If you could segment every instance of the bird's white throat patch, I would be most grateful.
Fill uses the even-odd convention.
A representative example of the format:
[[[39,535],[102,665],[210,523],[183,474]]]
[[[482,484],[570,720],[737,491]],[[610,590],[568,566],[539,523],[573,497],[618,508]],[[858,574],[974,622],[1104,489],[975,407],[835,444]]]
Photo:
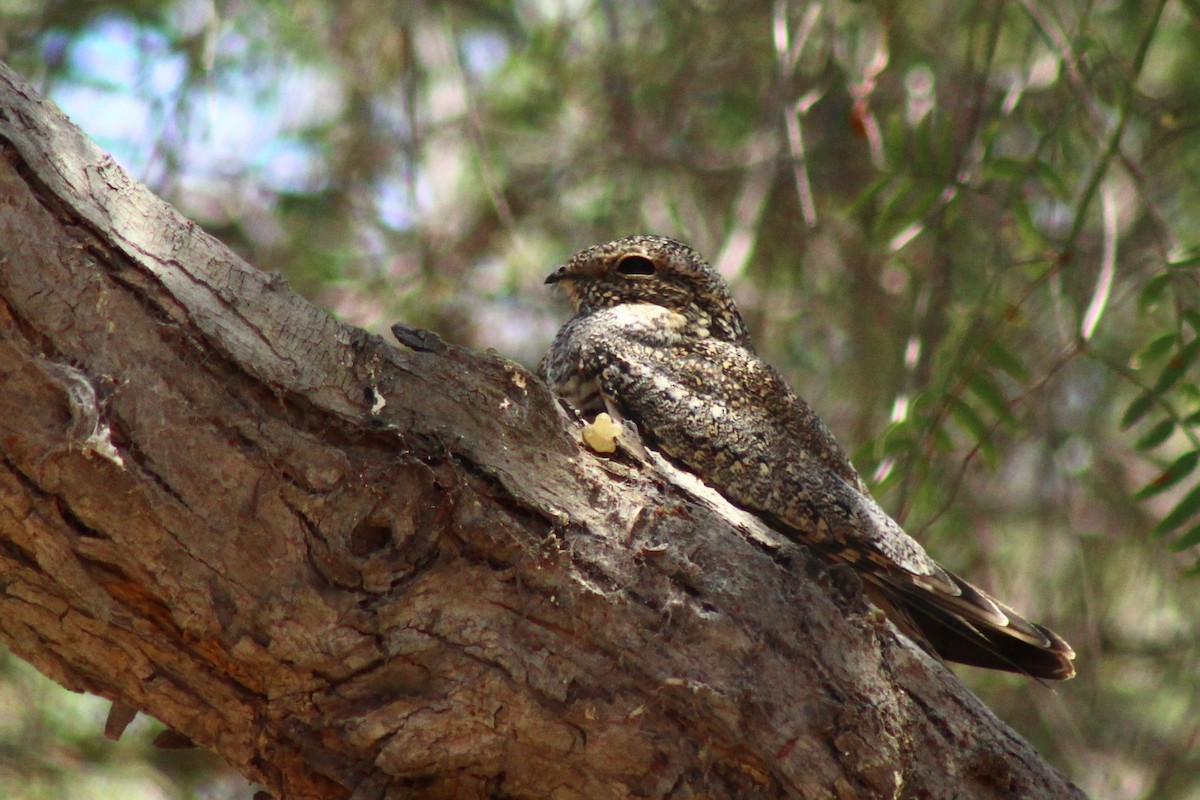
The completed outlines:
[[[614,325],[632,333],[653,334],[655,338],[662,338],[664,334],[668,334],[669,338],[674,338],[683,332],[688,326],[688,319],[683,315],[659,305],[647,303],[627,303],[605,309],[600,313],[608,325]]]

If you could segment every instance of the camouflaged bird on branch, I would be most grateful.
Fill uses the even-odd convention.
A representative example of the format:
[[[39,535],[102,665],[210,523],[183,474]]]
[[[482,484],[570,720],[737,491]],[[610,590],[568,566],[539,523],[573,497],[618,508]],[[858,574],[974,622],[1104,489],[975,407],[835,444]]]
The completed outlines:
[[[635,424],[645,441],[731,500],[833,564],[847,564],[858,572],[871,599],[909,636],[944,659],[1048,679],[1072,678],[1074,652],[1060,636],[1020,615],[940,566],[881,509],[827,427],[772,367],[755,354],[744,323],[723,279],[686,244],[658,236],[634,236],[582,250],[545,281],[565,288],[575,315],[563,326],[538,370],[556,392],[587,417],[604,411]]]

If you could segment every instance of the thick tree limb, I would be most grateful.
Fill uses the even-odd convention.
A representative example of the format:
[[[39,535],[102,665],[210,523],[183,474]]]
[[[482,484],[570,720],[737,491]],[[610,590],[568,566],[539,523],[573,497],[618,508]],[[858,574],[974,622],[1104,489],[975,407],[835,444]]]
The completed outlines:
[[[4,67],[0,72],[0,637],[57,682],[149,713],[286,797],[1022,797],[1077,798],[1081,794],[993,716],[949,673],[901,640],[863,603],[855,581],[829,575],[803,553],[628,452],[607,461],[580,448],[577,433],[540,382],[516,364],[410,334],[405,350],[333,320],[240,259],[136,183]]]

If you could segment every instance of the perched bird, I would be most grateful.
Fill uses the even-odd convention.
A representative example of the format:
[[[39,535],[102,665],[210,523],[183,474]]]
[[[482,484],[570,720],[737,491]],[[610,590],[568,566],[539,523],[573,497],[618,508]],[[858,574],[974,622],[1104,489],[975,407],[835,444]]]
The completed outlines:
[[[824,423],[770,365],[755,354],[743,320],[722,277],[693,250],[678,241],[656,236],[635,236],[584,249],[545,280],[564,288],[575,313],[561,329],[538,370],[556,392],[585,416],[605,411],[634,423],[646,442],[745,509],[834,564],[849,564],[860,576],[868,595],[909,637],[946,660],[1049,679],[1067,679],[1074,675],[1072,648],[1051,630],[1026,620],[1000,602],[938,565],[878,504]]]

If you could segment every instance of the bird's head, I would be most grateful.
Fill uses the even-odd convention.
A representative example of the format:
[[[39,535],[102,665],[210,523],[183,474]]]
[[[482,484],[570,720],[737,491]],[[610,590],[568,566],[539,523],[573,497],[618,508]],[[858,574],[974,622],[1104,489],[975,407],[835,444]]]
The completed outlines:
[[[594,246],[579,252],[545,279],[547,284],[559,284],[564,288],[576,314],[632,303],[645,303],[661,306],[685,316],[698,332],[716,338],[746,345],[748,337],[745,326],[725,282],[718,273],[687,245],[666,237],[638,235]]]

